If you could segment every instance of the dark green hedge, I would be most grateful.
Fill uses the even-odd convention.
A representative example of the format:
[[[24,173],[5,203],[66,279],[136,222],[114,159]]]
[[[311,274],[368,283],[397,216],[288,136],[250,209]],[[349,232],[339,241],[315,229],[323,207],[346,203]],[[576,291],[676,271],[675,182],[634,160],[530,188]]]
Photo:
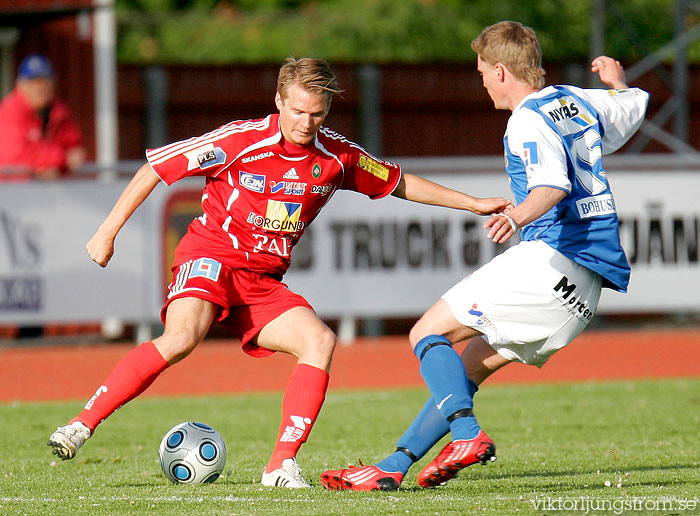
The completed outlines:
[[[310,55],[327,58],[333,62],[415,62],[475,60],[469,44],[484,26],[506,19],[517,20],[534,28],[538,34],[547,61],[586,61],[589,53],[591,18],[601,14],[592,12],[592,0],[248,0],[223,1],[211,0],[117,0],[119,27],[119,61],[126,63],[245,63],[278,62],[290,55]],[[605,52],[626,61],[636,60],[673,39],[673,20],[674,0],[607,0]],[[700,45],[691,46],[691,57],[700,56]],[[693,16],[687,18],[688,27],[696,22]]]

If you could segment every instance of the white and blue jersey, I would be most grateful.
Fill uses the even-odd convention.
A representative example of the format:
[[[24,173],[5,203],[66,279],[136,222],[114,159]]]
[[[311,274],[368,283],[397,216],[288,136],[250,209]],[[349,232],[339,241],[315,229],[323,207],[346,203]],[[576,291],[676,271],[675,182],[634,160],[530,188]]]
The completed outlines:
[[[583,89],[571,86],[549,86],[524,98],[514,110],[508,122],[504,143],[507,173],[517,204],[521,203],[533,188],[550,187],[567,191],[567,197],[546,213],[522,228],[521,241],[541,240],[569,258],[602,276],[603,286],[625,293],[629,282],[630,268],[620,243],[617,211],[602,162],[602,156],[618,150],[642,124],[649,94],[637,88],[621,90]]]

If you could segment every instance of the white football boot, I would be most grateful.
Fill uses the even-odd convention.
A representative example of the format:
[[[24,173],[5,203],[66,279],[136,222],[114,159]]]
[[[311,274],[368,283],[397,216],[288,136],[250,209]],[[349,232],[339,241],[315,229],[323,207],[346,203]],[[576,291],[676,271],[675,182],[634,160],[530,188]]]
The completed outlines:
[[[91,435],[90,429],[80,422],[77,421],[69,425],[60,427],[50,436],[47,444],[53,447],[53,453],[63,460],[72,459],[80,448]]]
[[[289,458],[284,460],[281,468],[277,469],[270,473],[263,472],[262,478],[261,482],[263,486],[272,487],[297,488],[308,488],[312,486],[305,480],[301,474],[301,469],[294,458]]]

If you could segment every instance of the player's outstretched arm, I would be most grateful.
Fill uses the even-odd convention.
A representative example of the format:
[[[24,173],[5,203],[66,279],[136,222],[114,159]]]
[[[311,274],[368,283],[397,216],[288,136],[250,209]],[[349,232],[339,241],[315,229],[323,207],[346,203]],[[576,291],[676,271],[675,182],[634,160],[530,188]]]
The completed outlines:
[[[591,62],[591,72],[600,74],[599,75],[601,82],[613,89],[624,89],[628,88],[626,81],[625,73],[623,68],[619,61],[607,56],[598,56]]]
[[[143,202],[153,190],[160,180],[147,162],[138,171],[125,188],[110,213],[86,245],[86,249],[92,260],[104,268],[114,254],[114,242],[119,231],[133,213]]]
[[[404,199],[425,204],[465,210],[481,215],[499,212],[511,205],[511,201],[502,197],[484,198],[477,198],[461,192],[448,188],[416,175],[404,173],[392,195]]]

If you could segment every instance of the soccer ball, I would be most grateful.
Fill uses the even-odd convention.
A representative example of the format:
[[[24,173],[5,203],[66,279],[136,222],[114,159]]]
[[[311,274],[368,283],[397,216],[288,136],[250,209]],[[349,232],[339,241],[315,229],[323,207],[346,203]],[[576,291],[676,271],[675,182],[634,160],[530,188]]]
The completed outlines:
[[[190,484],[209,483],[213,482],[220,476],[224,469],[226,460],[226,448],[223,439],[216,430],[205,424],[197,422],[185,422],[175,426],[165,434],[160,444],[159,453],[161,467],[166,477],[174,483]]]

